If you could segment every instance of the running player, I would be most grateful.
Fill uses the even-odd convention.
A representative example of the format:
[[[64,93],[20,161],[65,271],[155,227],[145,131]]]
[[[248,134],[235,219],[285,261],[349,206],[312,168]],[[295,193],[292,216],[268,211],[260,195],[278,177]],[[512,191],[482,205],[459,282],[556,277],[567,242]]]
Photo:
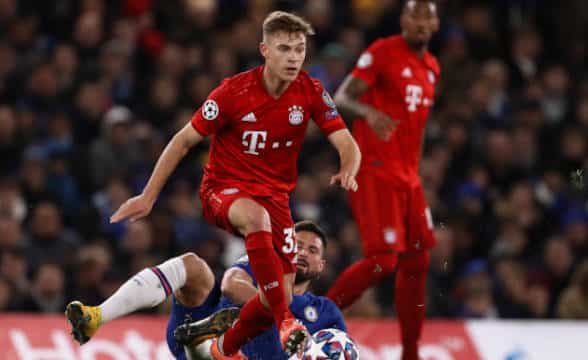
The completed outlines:
[[[282,345],[288,354],[296,353],[309,336],[304,326],[294,318],[288,307],[291,300],[295,271],[296,244],[289,204],[289,194],[295,188],[297,177],[296,163],[308,123],[312,119],[338,151],[341,163],[339,173],[332,177],[331,183],[340,185],[346,190],[357,190],[355,176],[359,168],[361,155],[357,146],[338,113],[332,99],[320,83],[301,70],[306,54],[306,37],[313,34],[311,26],[302,18],[286,12],[272,12],[263,22],[263,40],[259,47],[266,64],[224,80],[209,96],[187,125],[174,136],[161,155],[145,188],[141,194],[125,202],[112,216],[110,221],[135,220],[149,214],[166,181],[184,155],[205,137],[212,136],[210,156],[200,188],[204,216],[208,221],[245,238],[246,249],[255,278],[259,284],[259,294],[243,306],[238,321],[222,335],[221,346],[214,346],[213,356],[218,359],[236,353],[247,340],[261,334],[275,323],[279,330]],[[221,335],[224,327],[202,329],[202,338]]]

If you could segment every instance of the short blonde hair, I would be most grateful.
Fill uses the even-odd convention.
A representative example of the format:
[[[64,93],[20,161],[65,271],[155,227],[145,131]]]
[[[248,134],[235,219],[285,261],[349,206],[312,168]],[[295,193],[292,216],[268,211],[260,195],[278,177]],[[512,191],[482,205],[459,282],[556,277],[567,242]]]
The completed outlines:
[[[310,23],[309,23],[301,17],[294,14],[282,11],[274,11],[268,15],[264,21],[262,26],[264,39],[269,36],[279,32],[293,33],[302,32],[305,36],[314,35],[315,33]]]

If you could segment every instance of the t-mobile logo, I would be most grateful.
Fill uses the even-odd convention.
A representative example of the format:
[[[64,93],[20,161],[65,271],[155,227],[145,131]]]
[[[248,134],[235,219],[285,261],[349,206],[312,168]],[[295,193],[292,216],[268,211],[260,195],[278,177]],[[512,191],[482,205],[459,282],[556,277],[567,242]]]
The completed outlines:
[[[416,110],[416,106],[421,104],[422,102],[423,88],[420,86],[416,85],[412,85],[408,84],[406,88],[406,92],[407,94],[405,100],[408,105],[408,111],[411,112],[415,112]]]
[[[257,151],[259,149],[264,149],[266,144],[265,142],[267,138],[267,131],[244,131],[242,138],[242,144],[248,149],[243,152],[248,153],[246,154],[259,155]]]

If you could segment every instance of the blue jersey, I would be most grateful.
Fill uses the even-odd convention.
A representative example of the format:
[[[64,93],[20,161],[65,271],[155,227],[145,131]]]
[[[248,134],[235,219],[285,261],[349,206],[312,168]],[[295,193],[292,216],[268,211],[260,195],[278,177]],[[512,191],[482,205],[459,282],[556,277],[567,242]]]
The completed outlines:
[[[329,328],[335,328],[346,331],[346,327],[341,313],[338,307],[329,299],[308,292],[300,296],[295,295],[290,306],[290,310],[297,319],[301,320],[311,334],[313,334],[319,330]],[[274,324],[271,329],[248,342],[241,350],[251,360],[287,359],[286,354],[282,350],[279,339],[279,334],[276,326]],[[247,272],[253,280],[256,287],[255,278],[247,257],[242,257],[232,267],[238,267]],[[221,302],[222,306],[233,306],[228,299],[222,297]]]
[[[308,292],[303,295],[295,295],[290,305],[290,309],[294,316],[303,322],[312,335],[319,330],[329,328],[335,328],[346,331],[346,327],[341,312],[331,300]],[[183,349],[173,338],[173,331],[188,318],[192,321],[197,321],[223,308],[237,306],[228,299],[221,295],[219,282],[217,283],[206,300],[200,307],[188,308],[179,303],[174,296],[172,304],[172,310],[167,330],[167,341],[171,352],[179,359],[186,359]],[[245,355],[251,360],[287,359],[286,354],[282,351],[276,326],[248,342],[242,349]],[[237,267],[247,272],[253,280],[255,286],[257,286],[253,272],[246,256],[239,259],[232,267]]]
[[[294,316],[301,321],[307,327],[308,331],[312,334],[322,329],[331,328],[335,328],[346,331],[346,327],[341,312],[333,302],[327,298],[315,295],[308,292],[300,296],[294,296],[290,308]],[[274,359],[278,360],[289,359],[282,350],[276,325],[274,324],[271,329],[258,336],[251,340],[245,345],[241,349],[249,360],[265,360]]]

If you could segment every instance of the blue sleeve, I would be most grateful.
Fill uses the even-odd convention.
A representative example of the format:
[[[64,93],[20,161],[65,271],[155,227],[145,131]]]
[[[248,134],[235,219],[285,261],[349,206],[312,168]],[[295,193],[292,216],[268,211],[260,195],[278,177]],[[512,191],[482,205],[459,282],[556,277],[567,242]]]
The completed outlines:
[[[244,255],[235,262],[231,267],[236,267],[241,269],[248,273],[248,275],[252,278],[253,282],[253,286],[257,288],[257,282],[253,273],[253,271],[249,262],[248,257],[247,255]]]
[[[326,300],[326,304],[327,304],[332,315],[332,320],[333,322],[331,327],[347,332],[347,328],[342,314],[340,310],[331,300],[327,299]]]

